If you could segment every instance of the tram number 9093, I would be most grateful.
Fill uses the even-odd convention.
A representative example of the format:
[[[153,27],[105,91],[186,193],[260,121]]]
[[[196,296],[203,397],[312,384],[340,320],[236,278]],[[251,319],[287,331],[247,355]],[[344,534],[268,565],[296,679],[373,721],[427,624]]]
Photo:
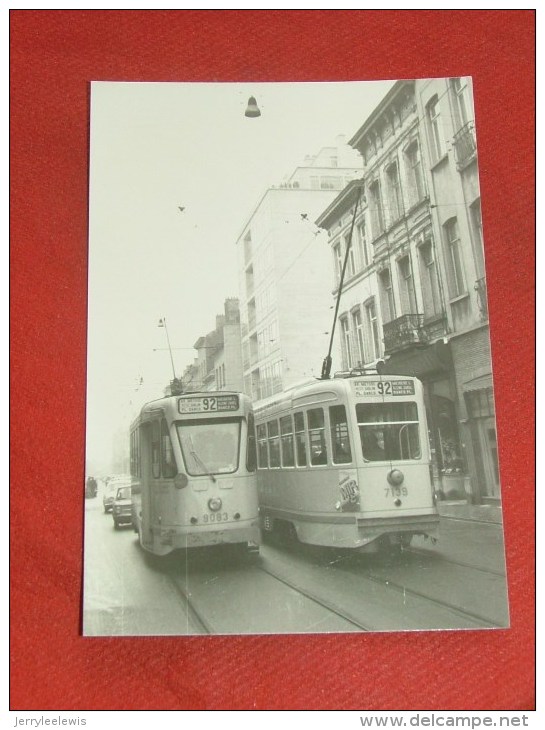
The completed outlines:
[[[220,511],[216,513],[204,514],[203,517],[203,523],[223,522],[228,521],[228,513],[226,512],[221,513]]]

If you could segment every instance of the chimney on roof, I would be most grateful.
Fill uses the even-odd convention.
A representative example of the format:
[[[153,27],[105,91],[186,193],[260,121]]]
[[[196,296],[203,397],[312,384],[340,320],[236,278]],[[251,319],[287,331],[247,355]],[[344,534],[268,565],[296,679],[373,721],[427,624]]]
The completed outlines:
[[[240,321],[239,300],[236,298],[227,298],[224,305],[225,317],[225,323],[237,323]]]

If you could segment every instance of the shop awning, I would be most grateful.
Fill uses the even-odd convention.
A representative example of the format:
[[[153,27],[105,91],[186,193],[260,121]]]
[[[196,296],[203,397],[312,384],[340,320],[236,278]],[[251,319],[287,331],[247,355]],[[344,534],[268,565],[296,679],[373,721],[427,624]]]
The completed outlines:
[[[470,392],[480,390],[493,389],[493,382],[491,373],[487,373],[464,383],[463,383],[462,387],[465,392]]]
[[[424,346],[394,353],[386,361],[377,364],[377,371],[381,374],[389,374],[408,375],[419,377],[436,372],[447,372],[452,369],[452,358],[449,344],[439,341],[432,345]]]

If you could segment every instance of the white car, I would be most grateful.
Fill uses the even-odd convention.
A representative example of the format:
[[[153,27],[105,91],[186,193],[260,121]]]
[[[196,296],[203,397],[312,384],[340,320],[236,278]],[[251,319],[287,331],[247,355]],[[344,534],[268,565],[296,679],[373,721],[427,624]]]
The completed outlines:
[[[130,484],[126,485],[118,484],[115,491],[112,513],[114,526],[116,530],[123,524],[132,524],[132,497]]]
[[[103,507],[105,513],[112,512],[114,501],[119,487],[128,486],[130,487],[131,483],[131,478],[128,476],[115,476],[110,479],[105,487],[103,494]]]

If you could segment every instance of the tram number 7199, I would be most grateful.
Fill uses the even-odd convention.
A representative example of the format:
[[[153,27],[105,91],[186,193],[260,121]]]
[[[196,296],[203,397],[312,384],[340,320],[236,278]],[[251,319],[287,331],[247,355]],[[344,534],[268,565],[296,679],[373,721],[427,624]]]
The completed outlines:
[[[408,491],[406,487],[393,486],[391,487],[385,487],[385,496],[387,497],[391,496],[393,497],[408,496]]]
[[[228,521],[228,512],[219,513],[203,514],[203,523]]]

